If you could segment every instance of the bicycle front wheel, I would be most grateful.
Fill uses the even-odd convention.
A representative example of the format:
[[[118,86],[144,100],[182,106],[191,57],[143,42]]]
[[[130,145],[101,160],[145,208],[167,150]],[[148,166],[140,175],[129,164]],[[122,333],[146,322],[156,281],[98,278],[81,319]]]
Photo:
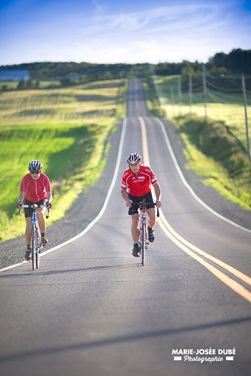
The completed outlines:
[[[36,266],[37,270],[39,268],[40,258],[41,241],[39,240],[41,239],[40,234],[39,228],[36,225],[36,234],[35,253],[36,259],[35,257],[36,262]]]
[[[38,251],[36,252],[35,253],[35,260],[36,268],[38,269],[39,268],[40,260],[40,255]]]
[[[141,261],[143,267],[145,264],[145,258],[146,242],[146,224],[144,224],[146,223],[142,224],[141,233]]]
[[[31,234],[31,252],[32,268],[34,272],[36,265],[35,254],[36,240],[35,227],[36,226],[32,225]]]

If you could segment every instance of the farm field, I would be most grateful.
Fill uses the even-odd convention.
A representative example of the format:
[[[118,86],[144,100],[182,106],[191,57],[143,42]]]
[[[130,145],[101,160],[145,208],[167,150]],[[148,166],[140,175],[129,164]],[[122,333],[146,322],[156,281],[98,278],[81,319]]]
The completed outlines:
[[[247,148],[247,144],[245,120],[245,114],[243,100],[243,95],[241,89],[239,91],[233,94],[225,92],[216,91],[209,90],[207,97],[207,108],[206,112],[208,118],[225,123],[231,130],[231,131],[242,144],[244,148]],[[205,118],[205,110],[203,92],[198,90],[198,87],[192,94],[192,102],[191,104],[188,92],[183,92],[179,95],[178,84],[178,76],[167,76],[169,77],[154,76],[154,80],[161,105],[167,117],[172,119],[176,117],[189,114]],[[247,92],[247,112],[249,128],[251,127],[251,93]],[[249,130],[249,137],[251,133],[251,130]]]
[[[164,116],[173,122],[179,130],[182,138],[186,146],[184,151],[187,161],[187,168],[192,169],[195,173],[203,178],[203,184],[211,186],[223,196],[247,210],[251,210],[251,164],[249,159],[248,146],[250,143],[250,130],[248,138],[246,131],[245,114],[243,100],[243,96],[241,92],[232,94],[218,91],[217,95],[209,90],[207,96],[207,107],[205,111],[203,92],[198,91],[192,94],[192,101],[187,92],[180,93],[178,89],[178,76],[174,76],[164,77],[154,76],[154,84],[161,108],[164,112]],[[247,114],[249,129],[251,124],[251,108],[247,105]],[[251,103],[251,93],[247,93],[247,103]]]
[[[20,183],[23,176],[28,172],[27,167],[29,162],[34,159],[42,160],[43,165],[43,172],[49,176],[52,183],[54,199],[53,204],[53,212],[48,225],[62,217],[79,193],[97,180],[102,170],[109,147],[108,136],[115,128],[118,119],[125,116],[125,80],[111,80],[90,83],[83,85],[65,88],[10,91],[2,92],[0,96],[0,223],[1,242],[24,233],[24,219],[17,216],[16,206]]]

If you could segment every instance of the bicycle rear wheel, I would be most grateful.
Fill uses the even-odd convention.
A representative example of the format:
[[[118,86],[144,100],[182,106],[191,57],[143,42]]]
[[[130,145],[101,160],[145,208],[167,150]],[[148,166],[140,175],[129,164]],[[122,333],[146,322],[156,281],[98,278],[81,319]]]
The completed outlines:
[[[35,231],[35,227],[36,226],[32,225],[31,232],[31,254],[32,268],[34,272],[36,266],[35,255],[36,251],[35,253],[35,244],[36,240]]]
[[[144,224],[146,223],[142,224],[141,233],[141,263],[143,267],[145,264],[145,258],[146,242],[146,224]]]

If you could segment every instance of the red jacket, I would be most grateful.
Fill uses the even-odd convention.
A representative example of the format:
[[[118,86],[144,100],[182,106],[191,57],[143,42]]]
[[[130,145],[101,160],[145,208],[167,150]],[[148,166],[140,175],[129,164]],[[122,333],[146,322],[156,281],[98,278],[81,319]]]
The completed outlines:
[[[140,169],[138,173],[136,174],[132,172],[129,167],[124,173],[123,172],[121,187],[122,190],[125,190],[130,194],[134,196],[140,197],[145,195],[151,191],[151,185],[153,185],[157,183],[157,179],[153,171],[152,171],[150,167],[144,165],[140,165]]]
[[[20,190],[21,191],[25,192],[25,198],[30,201],[34,203],[36,203],[39,201],[47,198],[47,192],[51,191],[50,181],[47,175],[40,173],[40,175],[37,180],[34,180],[31,175],[32,174],[28,174],[24,176],[21,183]]]

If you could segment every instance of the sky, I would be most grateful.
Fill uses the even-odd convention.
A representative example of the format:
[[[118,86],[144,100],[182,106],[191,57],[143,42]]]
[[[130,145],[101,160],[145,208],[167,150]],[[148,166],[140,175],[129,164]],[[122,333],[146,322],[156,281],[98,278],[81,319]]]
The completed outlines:
[[[164,62],[182,62],[183,60],[205,62],[219,52],[228,53],[237,48],[251,50],[251,0],[109,0],[0,0],[0,65],[8,65],[26,63],[50,61],[55,62],[85,62],[102,64],[125,63],[131,64],[140,63],[147,63],[156,64]]]

